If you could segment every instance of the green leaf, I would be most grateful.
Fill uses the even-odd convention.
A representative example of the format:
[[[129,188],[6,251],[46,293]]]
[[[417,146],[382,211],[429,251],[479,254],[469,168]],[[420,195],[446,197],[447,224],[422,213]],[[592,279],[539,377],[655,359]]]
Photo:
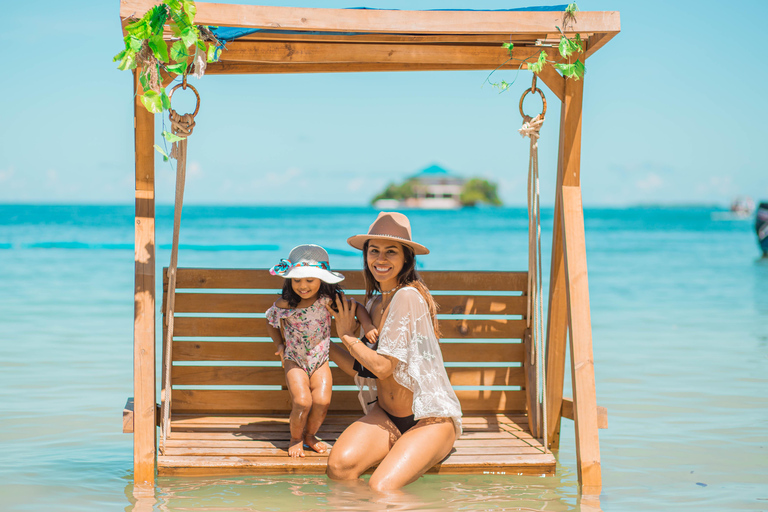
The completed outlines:
[[[145,91],[150,90],[149,79],[148,73],[147,72],[143,72],[139,74],[139,80],[143,90]]]
[[[545,51],[542,51],[539,55],[537,62],[528,65],[529,70],[535,73],[541,72],[546,64],[547,60],[547,55]]]
[[[170,99],[166,93],[164,89],[160,95],[162,108],[163,110],[167,110],[171,108],[171,103]]]
[[[187,66],[186,62],[183,62],[179,63],[166,66],[167,70],[172,73],[179,75],[183,75],[186,70]]]
[[[514,43],[508,42],[510,43],[503,43],[502,46],[503,48],[507,49],[508,52],[511,58],[513,51]]]
[[[158,34],[150,37],[148,41],[148,45],[157,59],[162,62],[167,63],[168,61],[168,50],[162,34]]]
[[[137,38],[141,40],[149,38],[151,32],[149,24],[147,20],[142,19],[132,24],[130,24],[125,27],[126,33]]]
[[[165,139],[166,140],[171,143],[177,142],[185,139],[185,137],[180,137],[176,135],[171,132],[165,131],[163,131],[162,134]]]
[[[560,42],[558,47],[560,55],[564,58],[567,58],[572,52],[570,46],[570,41],[566,36],[561,36]]]
[[[190,26],[182,30],[180,35],[181,39],[186,47],[188,47],[196,43],[198,39],[198,32],[196,27]]]
[[[194,19],[196,15],[196,6],[194,0],[182,0],[184,7],[185,12],[187,13],[190,24],[194,23]]]
[[[168,14],[167,10],[165,6],[161,4],[154,7],[149,11],[150,15],[150,19],[149,23],[152,35],[163,34],[163,27],[167,19]]]
[[[565,12],[569,14],[573,14],[578,10],[577,3],[575,2],[571,2],[566,8]]]
[[[141,49],[143,44],[143,40],[136,37],[132,35],[127,35],[124,39],[126,44],[126,48],[129,48],[138,53]]]
[[[135,59],[136,53],[129,49],[124,53],[118,66],[118,69],[123,70],[127,70],[134,69],[137,64]]]
[[[188,52],[187,48],[183,41],[176,41],[172,46],[170,55],[173,60],[177,62],[179,61],[186,60],[190,56]]]
[[[199,50],[203,51],[204,52],[206,51],[206,47],[204,42],[200,39],[198,38],[195,42],[195,44]]]
[[[207,52],[207,62],[209,63],[218,61],[218,54],[216,45],[212,43],[208,45]]]
[[[129,50],[130,49],[125,49],[120,52],[113,57],[113,62],[121,61]]]
[[[174,21],[169,21],[169,26],[174,37],[180,37],[181,31],[181,29],[178,24]]]
[[[583,63],[578,59],[575,63],[569,64],[565,64],[555,63],[555,68],[562,72],[563,76],[567,78],[573,78],[575,81],[583,77],[585,72],[585,67]]]
[[[145,92],[141,97],[141,101],[147,110],[152,113],[159,113],[163,111],[162,99],[160,94],[154,91],[149,90]]]
[[[168,161],[170,157],[166,154],[164,150],[159,145],[155,144],[153,147],[163,156],[163,160],[166,161]]]

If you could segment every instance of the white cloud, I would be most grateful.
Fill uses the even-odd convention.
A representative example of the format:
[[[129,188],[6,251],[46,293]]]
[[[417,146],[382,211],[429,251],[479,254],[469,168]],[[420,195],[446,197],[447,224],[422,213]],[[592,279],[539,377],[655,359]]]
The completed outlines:
[[[664,181],[657,173],[651,172],[643,178],[639,180],[635,181],[635,186],[639,189],[645,191],[652,191],[660,189],[664,183]]]
[[[200,163],[196,161],[193,161],[188,164],[186,171],[186,175],[188,179],[198,179],[202,178],[204,174],[202,170],[202,167]]]

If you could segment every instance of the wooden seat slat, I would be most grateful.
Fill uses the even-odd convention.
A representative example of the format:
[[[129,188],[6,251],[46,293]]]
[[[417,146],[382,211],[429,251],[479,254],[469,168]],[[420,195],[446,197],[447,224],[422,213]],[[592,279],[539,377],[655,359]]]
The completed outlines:
[[[264,313],[280,296],[276,294],[214,293],[190,293],[178,292],[175,298],[175,313]],[[442,314],[465,314],[522,315],[525,319],[527,304],[527,296],[509,296],[475,295],[435,295],[434,297],[439,307],[438,312]],[[349,296],[361,303],[365,303],[364,296],[354,294]]]
[[[235,342],[229,341],[185,341],[173,340],[173,361],[278,361],[272,341]],[[480,343],[462,342],[442,342],[441,349],[444,361],[460,363],[469,362],[506,363],[520,363],[524,361],[524,344],[519,342]]]
[[[172,372],[172,385],[220,385],[224,386],[247,385],[285,385],[285,374],[282,367],[224,366],[175,366]],[[448,367],[447,371],[453,386],[525,386],[525,375],[523,367],[486,368],[468,367]],[[334,385],[354,385],[353,378],[334,366],[331,370]]]
[[[291,459],[287,454],[289,434],[287,417],[283,415],[273,416],[256,415],[238,416],[206,415],[179,415],[172,423],[172,436],[167,442],[165,452],[158,457],[158,473],[166,475],[220,474],[279,474],[284,473],[323,474],[327,463],[327,455],[307,451],[304,459]],[[527,421],[524,415],[489,414],[485,415],[466,415],[463,419],[466,431],[456,443],[451,454],[432,469],[430,473],[453,474],[480,473],[546,475],[554,474],[556,461],[552,453],[543,453],[540,440],[533,439],[527,429]],[[322,438],[332,444],[337,439],[343,425],[333,421],[331,430],[326,423],[320,432]],[[246,427],[256,429],[267,424],[272,431],[242,430]],[[218,425],[218,431],[207,431],[206,425]],[[183,433],[176,430],[182,425],[191,430]],[[236,430],[222,430],[228,425]],[[356,416],[343,417],[348,421]]]
[[[198,317],[175,317],[174,337],[269,337],[266,318]],[[446,319],[438,321],[444,339],[471,338],[496,338],[519,339],[523,337],[527,327],[525,320],[491,319],[476,320],[472,319],[465,319],[459,320]],[[332,322],[331,332],[335,332],[335,322]]]
[[[203,412],[234,413],[246,411],[269,413],[288,412],[290,408],[290,396],[287,390],[214,390],[172,389],[173,412]],[[525,390],[455,390],[464,411],[471,412],[482,412],[499,410],[524,411],[526,406]],[[362,411],[356,391],[334,390],[329,410],[353,412]]]
[[[177,271],[176,286],[178,290],[189,289],[280,289],[284,281],[282,277],[270,275],[268,269],[219,269],[179,268]],[[507,291],[515,291],[524,292],[527,288],[527,272],[481,271],[420,271],[420,275],[431,290],[441,290],[456,291],[460,290]],[[365,289],[361,269],[338,270],[345,275],[344,285],[345,289]],[[164,290],[167,282],[167,268],[164,274]]]

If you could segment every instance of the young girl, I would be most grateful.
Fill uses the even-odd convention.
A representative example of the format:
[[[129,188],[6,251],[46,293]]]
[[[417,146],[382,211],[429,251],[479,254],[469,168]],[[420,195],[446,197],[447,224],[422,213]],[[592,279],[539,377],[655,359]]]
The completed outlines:
[[[303,443],[318,453],[325,453],[330,447],[315,435],[324,420],[330,403],[332,382],[329,360],[331,316],[326,307],[335,303],[335,298],[342,288],[337,284],[344,279],[343,275],[331,271],[327,252],[320,246],[307,244],[298,246],[291,251],[287,260],[283,259],[269,271],[273,275],[280,275],[286,279],[282,291],[282,296],[266,313],[269,333],[275,343],[284,368],[287,385],[292,401],[289,452],[290,457],[304,457]],[[359,306],[357,318],[362,325],[368,339],[373,341],[379,336],[365,308]]]

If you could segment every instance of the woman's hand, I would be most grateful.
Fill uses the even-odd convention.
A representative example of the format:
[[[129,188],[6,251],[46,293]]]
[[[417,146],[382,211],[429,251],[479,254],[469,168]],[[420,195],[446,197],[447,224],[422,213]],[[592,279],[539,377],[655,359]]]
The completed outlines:
[[[357,305],[356,301],[347,299],[342,292],[335,298],[336,306],[339,311],[335,311],[327,304],[326,308],[336,321],[336,325],[337,337],[342,338],[345,336],[354,336],[357,321],[355,312]]]

